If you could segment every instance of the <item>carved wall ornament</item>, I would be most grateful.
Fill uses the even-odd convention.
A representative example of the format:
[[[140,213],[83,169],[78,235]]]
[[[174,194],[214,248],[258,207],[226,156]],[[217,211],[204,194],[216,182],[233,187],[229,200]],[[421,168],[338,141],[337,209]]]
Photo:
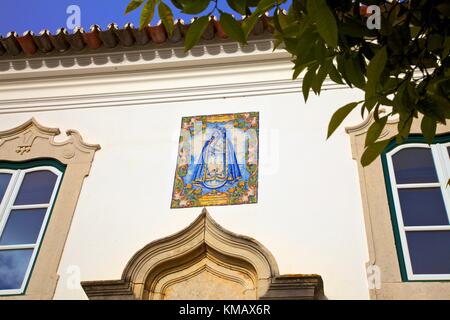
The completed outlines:
[[[65,164],[67,160],[71,159],[71,162],[91,162],[94,153],[101,148],[99,145],[94,145],[84,142],[80,134],[74,130],[67,130],[68,140],[62,143],[54,141],[54,138],[60,134],[60,130],[56,128],[43,127],[33,118],[25,123],[13,129],[4,131],[0,131],[0,160],[17,161],[22,161],[37,158],[54,158]]]

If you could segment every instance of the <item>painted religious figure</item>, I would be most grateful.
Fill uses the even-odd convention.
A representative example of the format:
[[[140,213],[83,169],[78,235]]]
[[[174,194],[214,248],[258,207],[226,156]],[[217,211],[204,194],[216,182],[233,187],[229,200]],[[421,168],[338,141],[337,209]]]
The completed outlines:
[[[257,203],[258,158],[259,114],[255,112],[245,113],[188,117],[182,118],[182,124],[179,149],[171,208],[181,208],[201,206],[246,204]]]

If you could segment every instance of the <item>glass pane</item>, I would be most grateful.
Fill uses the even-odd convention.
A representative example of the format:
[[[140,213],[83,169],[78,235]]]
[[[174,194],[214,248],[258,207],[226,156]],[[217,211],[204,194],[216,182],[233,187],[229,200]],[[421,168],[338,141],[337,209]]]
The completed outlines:
[[[15,205],[43,204],[46,204],[50,202],[51,195],[52,195],[57,178],[55,174],[49,171],[34,171],[26,174],[24,178],[18,194],[15,201]]]
[[[0,251],[0,290],[4,290],[19,289],[22,285],[26,271],[28,267],[31,256],[33,252],[33,249],[26,249],[22,250],[10,250]]]
[[[11,179],[12,174],[0,173],[0,204],[1,204],[7,188]]]
[[[405,226],[418,226],[441,225],[448,225],[449,223],[447,214],[441,190],[440,188],[417,188],[413,189],[400,189],[398,190],[403,220]]]
[[[28,210],[12,210],[8,218],[7,222],[0,239],[0,245],[35,244],[40,231],[47,209],[30,209]]]
[[[408,149],[403,149],[393,155],[392,159],[394,167],[395,175],[397,184],[416,183],[427,183],[438,182],[438,179],[432,156],[431,149],[423,148],[406,148]]]
[[[406,232],[412,267],[414,274],[450,274],[450,231],[422,231],[418,232]]]

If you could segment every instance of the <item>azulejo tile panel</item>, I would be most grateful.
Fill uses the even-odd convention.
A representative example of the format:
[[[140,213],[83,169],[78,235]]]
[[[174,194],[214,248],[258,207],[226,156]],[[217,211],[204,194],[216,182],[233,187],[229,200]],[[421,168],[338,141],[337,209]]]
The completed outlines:
[[[244,113],[182,117],[181,130],[171,206],[173,208],[185,208],[203,206],[234,205],[256,203],[258,194],[259,112],[248,112]]]

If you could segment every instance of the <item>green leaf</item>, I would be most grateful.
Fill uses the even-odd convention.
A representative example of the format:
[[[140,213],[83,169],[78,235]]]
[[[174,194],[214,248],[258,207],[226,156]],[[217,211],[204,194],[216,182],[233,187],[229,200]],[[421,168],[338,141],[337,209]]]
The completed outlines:
[[[294,72],[292,78],[294,80],[296,80],[301,73],[304,69],[303,67],[299,67],[295,68],[294,66]]]
[[[378,100],[378,96],[374,96],[370,98],[365,100],[363,105],[364,109],[368,111],[370,113],[375,107],[379,102]]]
[[[220,23],[224,30],[227,35],[232,39],[241,43],[246,43],[245,35],[240,25],[230,14],[220,11],[221,16],[220,17]]]
[[[246,13],[246,0],[227,0],[227,4],[235,11],[243,15],[247,14]]]
[[[156,1],[157,0],[148,0],[148,1],[143,8],[141,15],[140,24],[140,29],[142,29],[150,23],[153,18],[155,9]]]
[[[391,106],[392,108],[393,104],[393,101],[388,98],[385,96],[380,95],[379,97],[378,95],[378,102],[385,106]]]
[[[336,68],[334,64],[331,64],[329,72],[329,76],[331,80],[338,84],[344,84],[344,83],[341,76]]]
[[[433,94],[427,96],[432,100],[436,111],[438,111],[444,115],[444,117],[447,117],[449,115],[450,107],[450,101],[448,97],[446,98],[443,97],[439,95]]]
[[[430,34],[427,40],[427,46],[430,51],[433,51],[438,49],[442,47],[442,44],[444,39],[441,35],[437,34]]]
[[[387,52],[386,47],[383,47],[377,51],[377,52],[370,62],[367,68],[367,82],[365,88],[366,93],[365,94],[366,99],[370,98],[376,94],[376,89],[380,79],[382,73],[386,65],[387,59]]]
[[[255,10],[255,13],[256,11],[258,15],[264,14],[267,11],[271,9],[276,6],[275,2],[277,1],[273,0],[261,0],[258,4]]]
[[[209,6],[210,2],[210,0],[180,0],[180,2],[183,6],[183,8],[182,12],[188,14],[198,14],[204,11]]]
[[[177,8],[181,10],[183,9],[183,5],[181,4],[179,0],[171,0],[171,3]]]
[[[366,147],[374,143],[380,136],[387,122],[389,116],[385,116],[374,122],[369,128],[366,137],[365,141],[365,145]]]
[[[242,28],[244,32],[246,39],[247,39],[250,33],[254,28],[259,18],[259,14],[256,13],[256,11],[249,16],[245,18],[242,22]]]
[[[414,118],[412,114],[410,113],[399,113],[400,117],[399,116],[399,121],[397,126],[398,130],[398,133],[396,137],[397,141],[398,144],[402,143],[404,138],[405,140],[409,135],[412,124]]]
[[[438,10],[447,17],[450,17],[450,4],[445,2],[436,6],[437,11]]]
[[[317,33],[312,31],[314,30],[312,29],[308,29],[312,32],[307,32],[303,33],[303,35],[293,41],[297,42],[296,43],[294,54],[299,57],[307,55],[309,52],[314,51],[314,48],[319,37]]]
[[[283,44],[283,40],[282,38],[274,37],[275,39],[273,47],[273,52],[281,45]]]
[[[344,66],[346,75],[351,83],[358,88],[363,88],[365,84],[365,80],[359,57],[356,55],[352,55],[350,56],[346,56],[344,62]]]
[[[442,57],[447,57],[449,55],[450,51],[450,36],[446,36],[444,41],[443,48]]]
[[[158,7],[158,11],[160,18],[162,21],[169,36],[170,37],[172,36],[174,28],[174,17],[171,9],[165,3],[161,1]]]
[[[421,127],[422,133],[426,140],[428,144],[432,143],[436,133],[437,125],[436,119],[430,117],[425,115],[422,120],[421,123]]]
[[[337,68],[342,77],[347,84],[351,88],[353,88],[353,86],[348,78],[346,74],[345,67],[345,55],[343,54],[339,54],[341,55],[337,55],[336,60],[337,64]]]
[[[323,41],[320,37],[314,47],[314,53],[316,57],[316,60],[320,63],[318,64],[323,64],[328,54],[326,46],[324,41]]]
[[[313,80],[316,75],[316,71],[318,67],[317,63],[316,65],[309,66],[308,70],[303,79],[302,88],[302,90],[305,102],[307,102],[309,94],[309,92],[311,88]]]
[[[328,129],[327,139],[331,136],[340,125],[343,121],[350,113],[361,102],[352,102],[342,107],[335,112],[332,117],[329,124]]]
[[[278,19],[281,27],[284,30],[288,27],[290,26],[291,28],[295,26],[296,28],[300,27],[298,25],[298,21],[292,18],[289,14],[285,15],[281,9],[280,10],[276,9],[275,11],[279,11]]]
[[[259,18],[259,16],[269,10],[275,6],[275,1],[273,0],[261,0],[256,7],[256,8],[252,14],[244,19],[242,23],[242,28],[244,32],[246,39],[250,33],[253,29]],[[250,4],[247,5],[251,6]]]
[[[291,38],[282,37],[283,43],[284,41],[285,50],[292,54],[294,56],[296,56],[298,40]],[[307,47],[305,51],[309,50],[308,49]]]
[[[143,4],[144,0],[132,0],[128,5],[126,9],[125,14],[127,14],[132,11],[133,11],[139,7]]]
[[[336,48],[338,44],[338,32],[336,20],[326,1],[327,0],[314,0],[312,1],[308,1],[307,4],[308,16],[312,17],[316,24],[317,30],[321,36],[330,47]]]
[[[273,22],[275,30],[281,33],[283,33],[283,29],[280,23],[278,14],[278,10],[277,9],[274,11],[273,18]]]
[[[363,167],[365,167],[371,164],[384,150],[389,144],[391,140],[392,139],[387,139],[375,143],[368,146],[364,152],[361,158],[361,163]]]
[[[258,5],[259,1],[260,0],[247,0],[247,6],[250,7],[256,7]]]
[[[329,60],[324,63],[323,63],[318,71],[316,76],[313,81],[312,86],[313,91],[318,95],[319,93],[320,95],[322,85],[326,78],[328,74],[328,71],[332,62],[333,61]]]
[[[297,58],[295,61],[295,68],[298,73],[302,73],[303,69],[316,62],[316,58],[314,50],[314,46],[318,38],[318,34],[314,32],[310,33],[306,33],[298,40],[292,39],[284,38],[285,42],[286,48],[289,52],[297,56]],[[290,46],[289,43],[291,40],[294,46]]]
[[[191,49],[200,39],[202,35],[206,29],[209,23],[209,16],[204,16],[195,20],[190,26],[186,35],[185,40],[185,51],[187,51]]]

